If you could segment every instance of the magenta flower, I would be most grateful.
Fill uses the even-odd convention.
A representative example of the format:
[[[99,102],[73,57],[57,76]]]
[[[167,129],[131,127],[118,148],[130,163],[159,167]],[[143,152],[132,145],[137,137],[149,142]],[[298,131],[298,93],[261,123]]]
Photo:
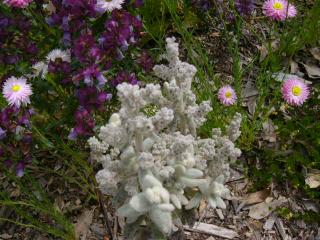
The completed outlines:
[[[294,5],[290,4],[289,5],[287,0],[268,0],[264,2],[263,7],[263,14],[275,20],[282,21],[286,20],[287,16],[289,18],[296,16],[297,12],[297,11]]]
[[[22,78],[10,77],[10,78],[6,80],[3,86],[3,90],[2,92],[5,98],[8,102],[10,106],[15,106],[19,108],[22,105],[26,105],[31,102],[29,98],[32,93],[31,85],[30,85],[25,81],[28,81],[24,78]]]
[[[24,8],[28,6],[30,2],[31,4],[32,0],[4,0],[3,2],[6,4],[11,7]]]
[[[293,78],[285,81],[282,87],[282,93],[283,97],[288,104],[295,106],[300,106],[308,99],[310,92],[308,86],[302,81],[297,78]]]
[[[236,102],[237,98],[236,94],[234,90],[231,86],[227,85],[228,86],[224,86],[219,89],[218,96],[219,99],[222,104],[228,106],[232,105]]]

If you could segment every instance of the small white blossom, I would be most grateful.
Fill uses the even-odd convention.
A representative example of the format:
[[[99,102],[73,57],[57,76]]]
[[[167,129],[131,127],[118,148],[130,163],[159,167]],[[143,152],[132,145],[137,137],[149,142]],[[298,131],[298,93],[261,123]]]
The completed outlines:
[[[68,50],[54,49],[48,54],[46,58],[47,62],[53,61],[51,62],[53,62],[58,59],[60,59],[65,62],[71,62],[71,54],[70,50]]]
[[[45,62],[39,61],[41,62],[38,62],[32,65],[33,72],[32,77],[35,77],[40,76],[44,79],[48,72],[48,66]]]

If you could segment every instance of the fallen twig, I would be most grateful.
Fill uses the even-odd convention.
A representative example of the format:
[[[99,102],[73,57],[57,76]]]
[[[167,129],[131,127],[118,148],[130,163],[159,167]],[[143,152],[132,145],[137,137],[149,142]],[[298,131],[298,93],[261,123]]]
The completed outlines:
[[[193,232],[196,232],[203,233],[220,237],[228,239],[232,239],[238,236],[238,235],[235,231],[225,228],[221,227],[211,224],[204,223],[200,222],[196,222],[193,227],[192,227],[185,225],[183,226],[185,230]]]
[[[114,238],[111,230],[110,223],[108,217],[108,212],[104,205],[103,196],[101,192],[97,188],[97,193],[99,201],[99,204],[101,209],[104,216],[106,228],[108,232],[110,239],[110,240],[114,240]]]

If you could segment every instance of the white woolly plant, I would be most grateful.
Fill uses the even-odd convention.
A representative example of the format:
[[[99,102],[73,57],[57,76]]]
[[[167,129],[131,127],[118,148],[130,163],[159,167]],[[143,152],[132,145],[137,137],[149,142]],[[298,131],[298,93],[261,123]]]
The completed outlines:
[[[232,143],[240,136],[241,115],[237,113],[227,129],[227,135],[223,136],[220,129],[213,129],[211,138],[201,139],[197,136],[196,129],[206,121],[205,115],[212,109],[208,100],[197,105],[196,98],[191,89],[191,84],[196,72],[196,68],[188,63],[180,61],[178,45],[173,38],[167,38],[166,52],[162,57],[168,61],[170,65],[156,65],[153,70],[156,76],[164,80],[163,88],[157,84],[148,84],[144,87],[123,83],[117,87],[121,108],[118,113],[113,114],[106,125],[101,128],[97,138],[93,137],[88,140],[91,150],[91,157],[102,164],[103,168],[97,173],[96,178],[102,192],[112,196],[118,201],[115,205],[118,215],[126,218],[128,224],[140,223],[142,217],[146,223],[151,221],[163,234],[170,234],[173,229],[172,213],[178,209],[190,209],[198,207],[201,199],[205,199],[213,208],[225,208],[226,206],[223,199],[228,198],[230,191],[223,185],[229,176],[229,163],[240,157],[241,151]],[[143,113],[146,108],[151,106],[158,111],[152,116],[148,116]]]

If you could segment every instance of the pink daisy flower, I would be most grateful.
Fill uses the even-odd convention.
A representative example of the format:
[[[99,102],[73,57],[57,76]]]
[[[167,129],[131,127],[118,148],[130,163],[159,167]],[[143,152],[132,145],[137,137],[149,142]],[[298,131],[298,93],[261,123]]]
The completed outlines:
[[[297,78],[293,78],[285,81],[282,87],[282,93],[283,97],[288,104],[295,106],[300,106],[306,101],[309,96],[310,91],[309,90],[308,86],[302,81]]]
[[[286,20],[287,16],[289,18],[296,16],[297,12],[297,11],[294,5],[290,4],[288,6],[288,1],[286,0],[269,0],[265,1],[262,8],[263,8],[263,14],[275,20],[283,21]]]
[[[6,4],[11,7],[24,8],[28,6],[30,2],[31,4],[32,0],[4,0],[3,2]]]
[[[11,106],[16,105],[14,106],[19,107],[22,105],[26,105],[31,102],[29,98],[32,93],[31,85],[30,85],[25,81],[28,81],[24,78],[21,78],[11,77],[5,81],[3,86],[3,90],[2,92],[5,98]]]
[[[228,106],[232,105],[236,102],[237,98],[236,94],[234,90],[231,86],[227,85],[228,86],[224,86],[219,89],[218,96],[219,99],[222,104]]]

